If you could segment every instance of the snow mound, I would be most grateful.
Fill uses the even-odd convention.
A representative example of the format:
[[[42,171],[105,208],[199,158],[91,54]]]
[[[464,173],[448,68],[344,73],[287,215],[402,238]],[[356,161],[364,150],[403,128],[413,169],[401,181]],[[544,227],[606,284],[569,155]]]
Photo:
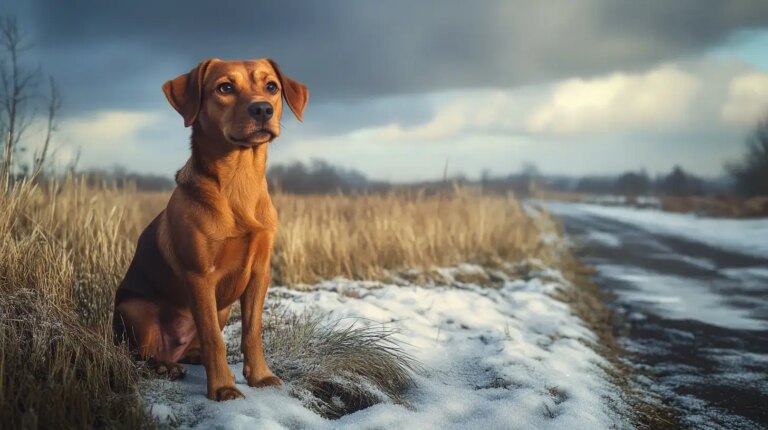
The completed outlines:
[[[542,276],[526,280],[506,280],[498,289],[465,284],[461,287],[377,284],[375,289],[364,283],[340,279],[319,283],[314,291],[298,291],[279,287],[271,289],[268,301],[297,315],[322,312],[334,323],[383,325],[393,330],[392,337],[423,366],[424,371],[413,374],[415,385],[404,394],[402,403],[385,401],[334,420],[324,418],[309,408],[305,401],[291,395],[291,380],[286,378],[286,387],[253,390],[245,385],[240,363],[231,366],[245,399],[219,403],[206,399],[205,373],[201,366],[188,366],[188,376],[180,382],[152,381],[143,391],[158,418],[167,419],[183,428],[313,428],[371,429],[375,428],[504,429],[622,428],[631,426],[622,418],[627,410],[605,370],[611,366],[590,348],[597,338],[570,310],[569,306],[551,297],[559,288],[571,288],[558,276]],[[228,343],[237,343],[237,330],[227,329]]]

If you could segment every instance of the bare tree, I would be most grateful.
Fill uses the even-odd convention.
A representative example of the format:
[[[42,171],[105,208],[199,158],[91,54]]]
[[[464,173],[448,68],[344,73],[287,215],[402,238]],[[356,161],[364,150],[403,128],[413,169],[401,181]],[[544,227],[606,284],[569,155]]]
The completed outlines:
[[[20,33],[15,18],[8,17],[0,21],[0,44],[8,57],[0,65],[0,99],[3,116],[2,120],[4,143],[2,162],[0,170],[0,183],[5,190],[9,186],[13,169],[13,157],[17,149],[17,145],[34,115],[27,110],[27,103],[32,96],[32,92],[39,79],[39,70],[26,70],[20,66],[20,57],[23,52],[28,49],[24,36]]]
[[[726,164],[726,169],[732,178],[738,192],[747,196],[768,195],[768,115],[766,115],[756,126],[747,139],[746,144],[746,151],[743,156],[742,160]]]
[[[34,164],[32,176],[33,178],[37,177],[44,167],[50,144],[52,135],[55,130],[57,125],[56,121],[57,115],[61,107],[61,96],[55,81],[53,77],[49,77],[50,91],[48,101],[48,112],[46,134],[42,149],[39,154],[36,152],[34,159]]]

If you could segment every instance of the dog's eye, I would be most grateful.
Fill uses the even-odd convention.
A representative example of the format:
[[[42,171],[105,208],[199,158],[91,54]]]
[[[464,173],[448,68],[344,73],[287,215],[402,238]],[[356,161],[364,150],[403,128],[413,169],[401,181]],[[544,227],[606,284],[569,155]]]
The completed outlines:
[[[272,94],[276,94],[277,93],[279,89],[277,85],[274,81],[271,81],[267,83],[265,88],[266,88],[267,91]]]
[[[226,83],[219,84],[217,87],[217,91],[218,91],[223,94],[230,94],[234,92],[234,87],[231,83],[225,82]]]

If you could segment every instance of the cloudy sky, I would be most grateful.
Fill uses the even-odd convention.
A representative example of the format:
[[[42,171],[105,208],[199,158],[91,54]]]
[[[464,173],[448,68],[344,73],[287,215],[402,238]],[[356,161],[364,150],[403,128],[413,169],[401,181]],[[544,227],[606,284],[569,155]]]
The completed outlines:
[[[303,124],[286,117],[284,135],[270,148],[270,162],[319,159],[360,170],[375,178],[400,181],[440,177],[447,162],[449,172],[476,176],[485,168],[496,174],[510,173],[529,161],[551,174],[605,174],[644,168],[651,173],[666,171],[676,164],[704,176],[719,176],[724,161],[740,155],[744,138],[760,116],[768,113],[768,2],[762,0],[706,1],[625,1],[591,0],[470,2],[457,0],[391,1],[258,2],[251,0],[194,2],[188,1],[11,0],[0,6],[0,15],[15,15],[33,47],[26,55],[27,65],[39,65],[60,83],[65,101],[58,138],[62,158],[81,147],[81,166],[107,166],[118,163],[137,171],[171,175],[188,158],[188,130],[160,91],[163,82],[189,70],[201,60],[212,56],[226,59],[272,57],[285,73],[305,83],[312,93]]]

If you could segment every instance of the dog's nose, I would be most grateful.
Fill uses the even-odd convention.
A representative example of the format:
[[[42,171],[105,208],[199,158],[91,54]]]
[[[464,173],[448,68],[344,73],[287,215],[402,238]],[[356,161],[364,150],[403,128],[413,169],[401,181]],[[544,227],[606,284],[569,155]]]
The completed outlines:
[[[267,102],[254,102],[249,105],[248,108],[249,115],[253,118],[258,121],[264,122],[268,120],[272,117],[273,113],[273,108],[271,104]]]

